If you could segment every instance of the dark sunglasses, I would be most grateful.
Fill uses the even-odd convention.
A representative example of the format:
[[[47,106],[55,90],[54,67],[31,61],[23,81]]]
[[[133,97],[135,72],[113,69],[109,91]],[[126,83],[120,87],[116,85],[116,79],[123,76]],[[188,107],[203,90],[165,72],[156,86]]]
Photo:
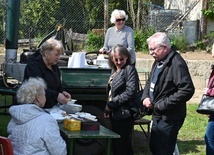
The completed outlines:
[[[127,19],[123,18],[121,19],[116,19],[116,22],[125,21]]]

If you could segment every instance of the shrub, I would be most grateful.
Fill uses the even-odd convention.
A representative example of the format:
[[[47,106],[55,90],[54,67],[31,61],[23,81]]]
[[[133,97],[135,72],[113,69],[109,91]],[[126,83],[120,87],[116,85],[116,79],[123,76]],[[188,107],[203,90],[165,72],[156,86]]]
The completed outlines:
[[[148,46],[146,41],[148,37],[152,35],[154,32],[155,34],[155,32],[154,28],[148,28],[150,29],[135,30],[134,33],[135,46],[135,50],[138,51],[146,53],[148,52]]]
[[[97,33],[94,31],[90,31],[92,30],[88,31],[87,35],[86,44],[86,50],[92,51],[96,51],[100,49],[102,46],[103,48],[104,40],[104,34],[102,33]]]
[[[187,45],[185,35],[183,34],[171,34],[170,36],[169,34],[171,45],[177,47],[175,48],[181,51],[181,52],[186,50],[187,48],[186,43]]]
[[[214,43],[214,38],[213,40],[214,36],[214,32],[213,31],[211,32],[207,35],[206,35],[204,39],[206,40],[203,42],[203,47],[205,47],[205,49],[207,52],[211,52],[213,43]]]

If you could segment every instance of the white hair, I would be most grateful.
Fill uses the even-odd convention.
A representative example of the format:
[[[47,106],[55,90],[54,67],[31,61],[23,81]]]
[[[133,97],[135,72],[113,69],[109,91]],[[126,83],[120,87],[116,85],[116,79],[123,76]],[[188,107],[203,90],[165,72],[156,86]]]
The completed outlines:
[[[111,17],[110,19],[111,23],[115,23],[116,19],[117,16],[124,17],[127,22],[128,16],[128,14],[127,16],[124,10],[120,10],[116,9],[112,12]]]
[[[165,33],[161,32],[157,32],[151,36],[147,39],[147,42],[148,44],[152,42],[156,44],[157,45],[165,45],[168,49],[172,47],[171,46],[169,38]]]
[[[64,52],[64,48],[61,41],[58,40],[54,38],[49,38],[51,39],[46,40],[42,45],[40,49],[41,49],[40,52],[43,56],[45,53],[45,51],[49,51],[56,50],[60,53],[63,53]]]
[[[36,99],[36,95],[40,93],[45,89],[46,89],[46,84],[42,78],[31,78],[33,77],[29,78],[29,79],[24,81],[18,90],[16,95],[17,97],[17,99],[18,103],[23,104],[30,103],[34,103],[35,99]]]

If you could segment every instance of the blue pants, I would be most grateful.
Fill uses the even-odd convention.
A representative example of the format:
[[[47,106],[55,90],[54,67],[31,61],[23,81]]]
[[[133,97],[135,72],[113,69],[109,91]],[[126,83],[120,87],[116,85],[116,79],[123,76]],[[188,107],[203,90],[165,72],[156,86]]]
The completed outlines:
[[[207,126],[205,135],[206,149],[206,155],[214,155],[214,115],[212,115],[209,119]]]
[[[167,120],[159,119],[161,120],[153,119],[151,132],[150,141],[150,149],[153,155],[173,155],[177,139],[178,132],[182,125],[183,125],[184,119],[180,120]]]

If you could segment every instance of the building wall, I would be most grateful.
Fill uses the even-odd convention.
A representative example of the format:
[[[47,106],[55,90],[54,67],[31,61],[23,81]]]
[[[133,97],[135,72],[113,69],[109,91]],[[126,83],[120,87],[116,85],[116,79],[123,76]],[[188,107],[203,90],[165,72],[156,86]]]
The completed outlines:
[[[198,1],[199,0],[165,0],[164,7],[166,9],[179,9],[182,13],[183,14],[190,8],[194,5],[194,3]],[[202,16],[202,11],[201,13],[202,8],[202,4],[203,0],[200,0],[199,2],[193,9],[186,17],[186,20],[200,20]]]
[[[198,1],[199,0],[165,0],[164,8],[167,9],[179,9],[182,13],[183,14],[190,8],[192,7],[194,3]],[[203,1],[205,0],[200,0],[199,2],[187,16],[185,19],[186,20],[193,20],[191,21],[199,20],[201,25],[200,24],[201,29],[201,33],[202,32],[204,28],[203,29],[202,19],[202,15]],[[214,30],[213,23],[214,25],[214,20],[207,19],[205,26],[206,26],[206,32],[204,33],[208,34]]]

